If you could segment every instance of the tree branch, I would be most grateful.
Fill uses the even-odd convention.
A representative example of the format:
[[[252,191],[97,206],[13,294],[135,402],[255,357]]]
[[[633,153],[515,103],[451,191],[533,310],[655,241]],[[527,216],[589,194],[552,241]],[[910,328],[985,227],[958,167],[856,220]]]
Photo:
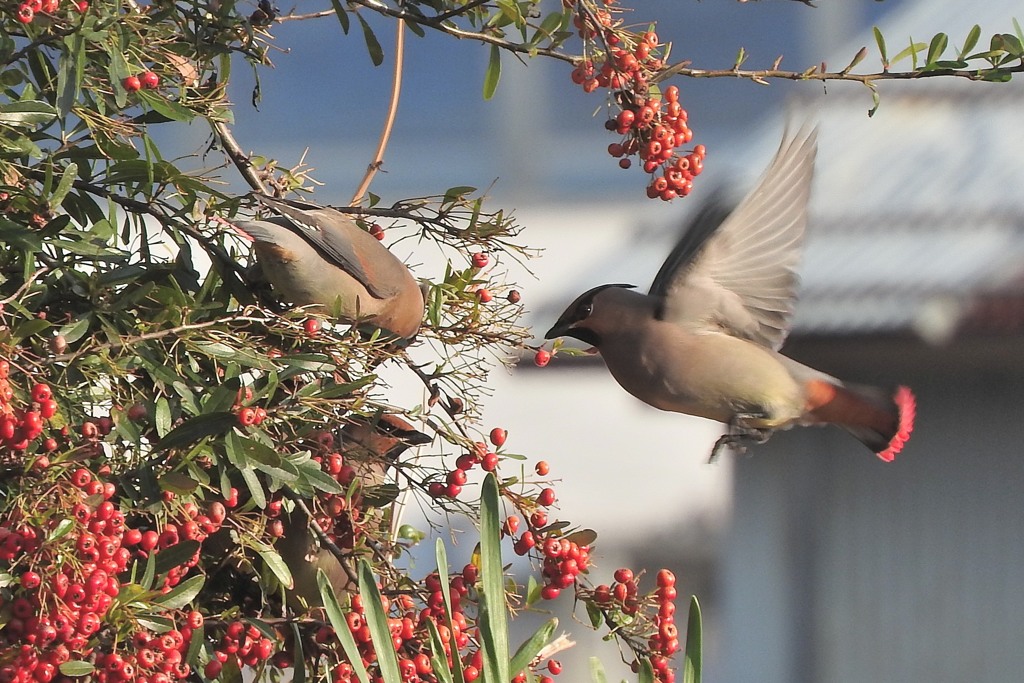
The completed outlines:
[[[384,153],[391,135],[397,111],[402,82],[405,35],[405,21],[399,20],[396,25],[395,61],[390,99],[384,125],[373,160],[368,167],[363,179],[350,202],[350,206],[356,206],[361,202],[373,179],[383,163]]]

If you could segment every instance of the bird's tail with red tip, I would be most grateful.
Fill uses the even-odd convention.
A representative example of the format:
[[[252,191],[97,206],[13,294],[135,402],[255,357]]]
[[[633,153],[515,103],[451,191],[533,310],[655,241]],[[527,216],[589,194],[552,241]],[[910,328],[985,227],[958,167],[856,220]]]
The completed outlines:
[[[810,383],[818,386],[809,386],[812,403],[816,404],[810,412],[816,421],[833,423],[842,427],[873,451],[884,461],[889,462],[900,452],[913,431],[916,409],[916,398],[909,388],[900,385],[891,395],[876,388],[845,385],[836,385],[817,380]]]

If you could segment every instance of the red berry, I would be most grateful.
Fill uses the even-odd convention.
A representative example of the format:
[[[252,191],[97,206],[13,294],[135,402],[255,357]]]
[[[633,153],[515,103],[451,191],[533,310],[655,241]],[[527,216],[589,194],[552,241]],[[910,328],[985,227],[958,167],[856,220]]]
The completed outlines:
[[[19,6],[17,16],[18,21],[25,24],[33,22],[35,11],[26,3]]]
[[[538,461],[535,466],[536,473],[540,476],[545,476],[549,474],[550,468],[549,464],[545,461]]]
[[[377,223],[372,223],[369,229],[369,233],[378,240],[383,240],[385,235],[383,228]]]
[[[33,571],[26,571],[21,575],[20,582],[23,589],[30,590],[37,588],[41,582],[41,578],[39,574]]]
[[[133,75],[125,78],[122,83],[125,90],[129,92],[134,92],[139,90],[142,88],[142,84],[139,78]]]
[[[534,358],[534,362],[537,367],[544,367],[550,362],[552,355],[550,352],[542,348],[537,351]]]
[[[307,318],[304,323],[304,329],[308,337],[312,337],[317,336],[321,329],[321,323],[319,319],[315,318]]]
[[[487,472],[492,472],[497,469],[500,458],[496,453],[488,452],[481,461],[481,468]]]
[[[543,489],[537,497],[537,503],[544,507],[548,507],[555,503],[556,496],[553,488],[548,487]]]
[[[557,660],[552,659],[548,661],[547,668],[549,672],[553,675],[557,675],[561,673],[562,667],[561,663]]]
[[[489,436],[490,440],[493,445],[500,448],[505,443],[508,434],[507,430],[498,427],[491,430]]]
[[[456,469],[448,473],[447,478],[447,483],[450,485],[455,485],[460,487],[465,485],[467,481],[467,476],[465,471],[460,469]]]
[[[151,71],[144,71],[139,77],[142,87],[148,89],[156,89],[159,84],[159,76]]]
[[[662,569],[657,573],[657,585],[660,587],[674,586],[676,581],[674,574],[670,570]]]
[[[493,298],[492,293],[486,288],[480,288],[477,292],[477,296],[479,300],[483,303],[490,302]]]
[[[486,267],[489,263],[489,258],[487,254],[482,252],[478,252],[472,254],[471,258],[473,267],[480,269]]]
[[[237,417],[239,424],[246,427],[255,424],[256,418],[256,413],[254,409],[250,407],[243,407],[238,410]]]
[[[618,582],[624,584],[632,582],[634,577],[632,570],[625,568],[621,568],[614,571],[613,578]]]
[[[541,593],[542,599],[547,600],[551,600],[555,599],[560,595],[561,589],[555,586],[551,585],[547,585],[542,588]]]

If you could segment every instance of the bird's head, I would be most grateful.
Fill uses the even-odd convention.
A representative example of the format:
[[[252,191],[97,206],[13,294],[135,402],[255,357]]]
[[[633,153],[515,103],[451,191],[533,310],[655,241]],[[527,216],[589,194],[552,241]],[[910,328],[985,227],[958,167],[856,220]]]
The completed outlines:
[[[426,434],[417,430],[408,422],[396,415],[383,414],[379,416],[359,419],[346,426],[344,434],[352,444],[356,444],[375,456],[380,456],[389,461],[396,460],[408,447],[430,443],[432,438]]]
[[[600,349],[604,322],[612,322],[612,317],[608,315],[617,305],[618,295],[624,291],[634,289],[635,285],[623,284],[607,284],[593,288],[582,294],[566,309],[553,326],[545,335],[546,340],[567,335]]]

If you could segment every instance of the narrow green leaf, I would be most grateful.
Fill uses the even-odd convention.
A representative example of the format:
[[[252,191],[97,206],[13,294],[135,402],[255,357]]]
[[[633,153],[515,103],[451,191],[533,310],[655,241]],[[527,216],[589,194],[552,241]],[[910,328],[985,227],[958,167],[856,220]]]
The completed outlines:
[[[444,649],[444,645],[439,632],[433,620],[426,621],[430,637],[431,651],[431,659],[433,671],[440,679],[441,683],[454,683],[453,675],[448,664]]]
[[[12,102],[0,106],[0,124],[12,126],[33,126],[39,124],[46,124],[56,118],[57,112],[52,106],[45,102],[32,100],[17,102]]]
[[[60,539],[72,530],[76,524],[71,518],[65,518],[51,531],[47,539],[48,542],[53,542]]]
[[[396,652],[394,647],[380,593],[377,587],[376,582],[368,563],[364,560],[360,560],[358,569],[360,593],[363,603],[366,621],[369,628],[381,675],[385,681],[402,681]]]
[[[80,660],[72,660],[61,663],[58,668],[63,675],[70,677],[78,677],[90,675],[96,670],[92,663]]]
[[[501,66],[500,61],[500,48],[496,45],[491,45],[489,62],[485,74],[483,89],[483,99],[490,100],[495,93],[500,79]]]
[[[383,62],[384,58],[382,49],[376,37],[371,28],[364,18],[358,13],[356,13],[362,28],[368,52],[374,66],[380,66]]]
[[[435,545],[435,556],[438,575],[444,600],[445,624],[450,629],[450,647],[452,652],[459,651],[452,626],[452,603],[449,578],[448,577],[448,564],[445,547],[442,540],[438,538]],[[452,669],[455,680],[459,683],[463,682],[463,670],[461,660],[457,657],[453,657]]]
[[[655,680],[652,666],[648,658],[640,658],[640,670],[638,673],[638,683],[655,683]]]
[[[196,416],[175,427],[154,445],[154,450],[159,451],[193,444],[206,437],[230,432],[231,428],[238,424],[236,416],[228,411]]]
[[[915,70],[917,67],[917,54],[928,47],[923,43],[915,43],[911,41],[910,45],[899,53],[892,60],[892,64],[900,61],[908,56],[912,56],[912,65]]]
[[[255,546],[258,553],[266,565],[273,573],[281,585],[289,589],[294,586],[294,581],[291,573],[287,565],[275,548],[266,544],[260,543]]]
[[[259,508],[264,509],[267,503],[264,489],[255,472],[252,468],[249,467],[239,468],[239,471],[245,481],[253,500]]]
[[[155,555],[155,560],[154,571],[156,575],[164,574],[171,569],[182,565],[194,556],[200,549],[200,542],[193,540],[185,540],[159,551]]]
[[[692,596],[690,603],[687,626],[684,660],[683,675],[682,679],[683,683],[700,683],[702,672],[702,622],[700,606],[696,596]]]
[[[58,334],[64,337],[65,341],[70,344],[75,342],[82,338],[88,330],[92,321],[91,315],[86,315],[81,318],[60,328]]]
[[[350,23],[347,12],[345,10],[340,0],[331,0],[331,3],[338,19],[344,34],[348,34],[350,27]]]
[[[552,618],[543,625],[526,641],[518,648],[511,661],[509,669],[513,676],[523,671],[537,655],[543,647],[550,642],[558,623],[558,619]]]
[[[606,672],[600,660],[596,657],[589,657],[589,668],[591,675],[591,680],[595,683],[608,683]]]
[[[170,407],[169,403],[166,398],[161,396],[157,401],[155,407],[154,423],[158,434],[162,437],[166,437],[171,430],[172,421]]]
[[[205,575],[200,574],[190,577],[165,594],[159,595],[153,598],[152,602],[166,609],[180,609],[190,604],[200,592],[205,582]]]
[[[305,683],[307,674],[303,649],[302,644],[302,636],[297,622],[293,621],[290,623],[293,634],[293,661],[297,664],[293,665],[291,683]]]
[[[499,498],[497,481],[493,473],[488,473],[483,482],[481,496],[481,586],[479,627],[484,662],[483,669],[484,683],[505,683],[511,679],[504,579],[500,550],[499,511]]]
[[[884,70],[887,70],[889,66],[889,61],[887,55],[885,40],[881,32],[877,26],[873,27],[873,32],[880,54],[882,64]]]
[[[317,582],[327,615],[330,622],[360,683],[370,683],[370,679],[355,641],[329,579],[322,569],[317,569]]]
[[[945,50],[948,44],[948,36],[944,33],[939,33],[934,36],[930,42],[926,59],[926,63],[930,64],[937,61]]]
[[[963,59],[977,44],[980,38],[981,30],[979,25],[975,24],[970,30],[961,49],[958,54],[958,59]]]

